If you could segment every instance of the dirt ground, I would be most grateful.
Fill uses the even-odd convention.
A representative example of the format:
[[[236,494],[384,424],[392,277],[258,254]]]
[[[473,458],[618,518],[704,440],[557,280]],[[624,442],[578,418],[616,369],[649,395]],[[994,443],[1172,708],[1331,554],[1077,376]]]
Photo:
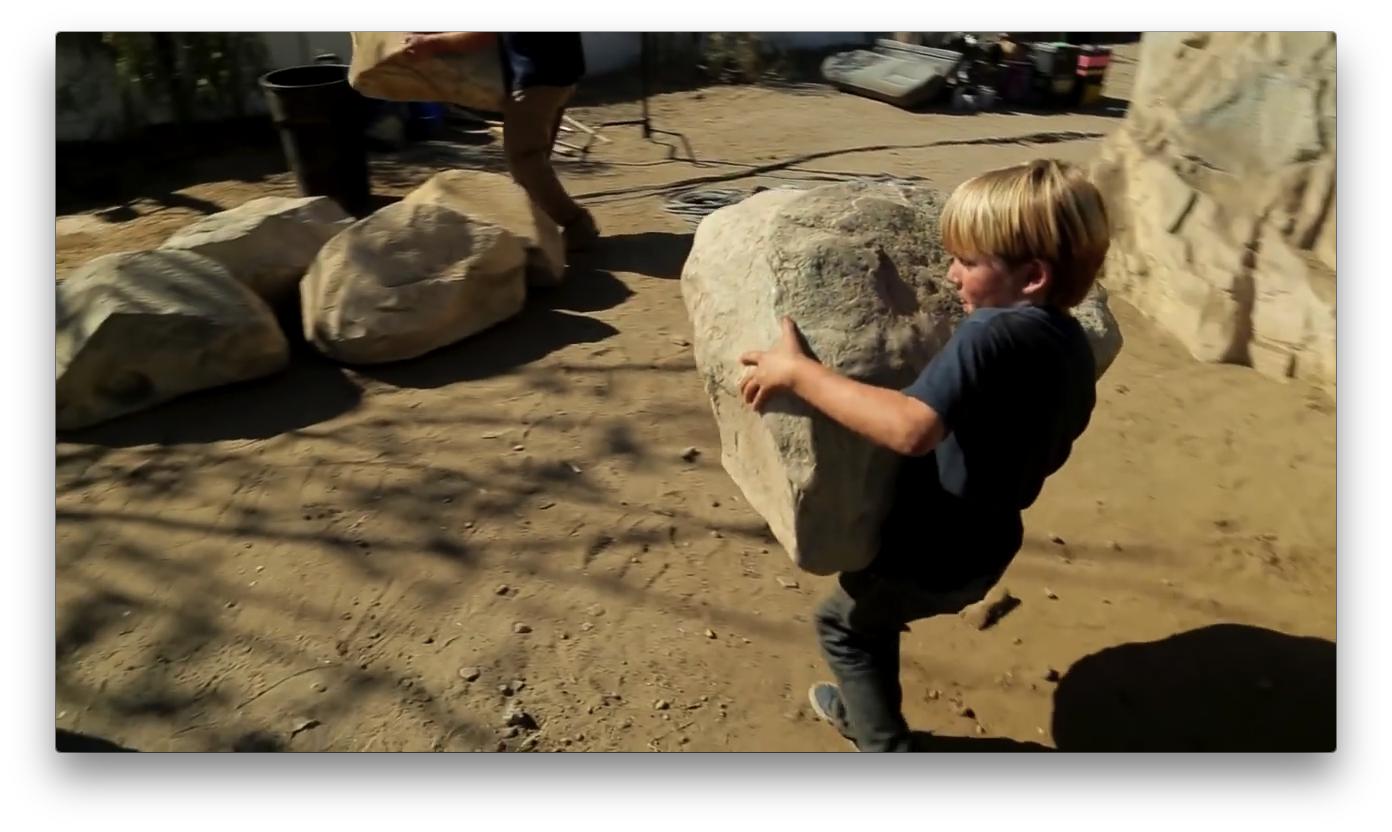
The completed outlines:
[[[826,677],[809,617],[831,580],[797,573],[720,467],[717,432],[694,368],[678,279],[693,228],[642,186],[730,173],[810,153],[825,155],[764,175],[708,184],[719,188],[864,175],[919,176],[944,189],[979,171],[1043,155],[1087,162],[1118,114],[911,113],[821,88],[715,87],[654,98],[654,126],[683,135],[699,162],[688,162],[680,138],[616,126],[585,162],[560,162],[571,193],[587,196],[607,238],[559,290],[535,293],[520,318],[411,363],[350,371],[301,349],[284,375],[197,395],[87,431],[60,436],[57,445],[56,725],[142,750],[844,750],[843,740],[811,716],[805,688]],[[1335,405],[1324,393],[1237,367],[1200,364],[1124,302],[1112,300],[1127,345],[1104,379],[1092,425],[1026,517],[1026,545],[1004,580],[1023,604],[985,632],[954,617],[916,623],[904,639],[905,713],[931,750],[1327,747],[1332,744],[1335,613]],[[102,253],[152,247],[195,217],[263,195],[295,192],[272,154],[219,157],[182,181],[161,170],[130,200],[57,218],[59,272]],[[481,135],[473,144],[430,143],[374,159],[374,186],[384,198],[402,194],[443,166],[500,167],[500,149]],[[541,728],[510,738],[504,720],[510,703],[520,703]],[[634,104],[575,109],[587,125],[631,114]],[[1131,66],[1124,51],[1107,93],[1124,101]]]

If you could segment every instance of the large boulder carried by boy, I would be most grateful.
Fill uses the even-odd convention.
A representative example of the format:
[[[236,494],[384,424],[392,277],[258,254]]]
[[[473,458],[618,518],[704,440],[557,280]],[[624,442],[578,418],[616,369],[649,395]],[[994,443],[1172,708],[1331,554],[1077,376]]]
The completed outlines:
[[[1134,94],[1125,120],[1105,141],[1093,174],[1107,200],[1114,231],[1105,271],[1107,286],[1171,332],[1200,360],[1244,364],[1276,378],[1299,378],[1332,392],[1335,386],[1336,42],[1331,32],[1147,33],[1142,40]]]
[[[405,197],[403,201],[410,203],[426,202],[444,205],[476,221],[498,225],[521,239],[525,245],[527,258],[527,283],[533,286],[551,286],[560,284],[566,267],[564,242],[559,228],[509,176],[481,171],[451,170],[436,174]]]
[[[480,332],[520,312],[526,298],[524,246],[522,240],[499,226],[479,222],[439,204],[402,202],[387,206],[347,229],[326,243],[300,285],[305,338],[330,357],[350,364],[375,364],[414,358]]]
[[[260,377],[282,370],[288,363],[288,345],[271,309],[216,261],[191,252],[158,250],[149,252],[110,254],[93,260],[56,283],[57,366],[56,423],[59,429],[79,429],[198,390]]]
[[[300,281],[323,245],[354,221],[329,197],[279,197],[271,196],[252,200],[232,209],[207,216],[175,233],[161,248],[189,251],[209,257],[219,262],[237,279],[274,307],[279,307],[295,299]]]
[[[740,354],[775,343],[782,316],[792,316],[817,360],[844,374],[867,383],[896,388],[907,387],[947,340],[963,314],[954,288],[945,280],[950,258],[941,246],[937,220],[944,198],[933,190],[877,183],[845,183],[805,190],[769,190],[713,213],[700,223],[682,275],[682,295],[693,324],[695,358],[721,434],[722,464],[799,568],[819,575],[865,567],[874,556],[879,526],[888,507],[899,458],[832,422],[793,396],[778,396],[762,416],[749,409],[739,396]],[[1119,349],[1120,341],[1103,296],[1094,294],[1085,327],[1110,329],[1089,334],[1095,350]],[[1109,364],[1115,353],[1097,355],[1099,368]]]

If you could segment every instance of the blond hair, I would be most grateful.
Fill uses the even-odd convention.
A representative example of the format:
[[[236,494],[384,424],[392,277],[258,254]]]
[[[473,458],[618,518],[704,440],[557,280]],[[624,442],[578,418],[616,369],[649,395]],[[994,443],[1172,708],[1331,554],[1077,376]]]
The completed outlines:
[[[940,224],[944,247],[955,256],[996,257],[1011,266],[1038,259],[1050,265],[1052,283],[1046,290],[1045,302],[1067,309],[1079,304],[1090,290],[1109,247],[1109,222],[1101,194],[1077,167],[1053,159],[1041,159],[1020,165],[988,172],[962,183],[950,196],[943,209]]]

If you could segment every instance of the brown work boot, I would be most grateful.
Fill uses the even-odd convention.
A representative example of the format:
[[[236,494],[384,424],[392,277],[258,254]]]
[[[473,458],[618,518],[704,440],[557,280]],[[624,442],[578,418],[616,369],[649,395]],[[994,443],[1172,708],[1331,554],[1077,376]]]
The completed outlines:
[[[592,215],[586,210],[582,209],[582,213],[562,229],[567,253],[577,253],[591,250],[601,235]]]

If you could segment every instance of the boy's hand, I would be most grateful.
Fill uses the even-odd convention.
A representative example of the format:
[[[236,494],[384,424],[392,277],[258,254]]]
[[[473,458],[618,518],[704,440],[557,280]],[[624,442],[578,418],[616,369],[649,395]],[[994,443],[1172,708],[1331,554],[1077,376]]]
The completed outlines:
[[[761,413],[770,396],[792,388],[800,365],[809,360],[801,345],[796,324],[786,316],[782,321],[782,334],[778,342],[767,351],[749,351],[740,356],[740,362],[748,368],[740,384],[740,392],[745,402]]]

